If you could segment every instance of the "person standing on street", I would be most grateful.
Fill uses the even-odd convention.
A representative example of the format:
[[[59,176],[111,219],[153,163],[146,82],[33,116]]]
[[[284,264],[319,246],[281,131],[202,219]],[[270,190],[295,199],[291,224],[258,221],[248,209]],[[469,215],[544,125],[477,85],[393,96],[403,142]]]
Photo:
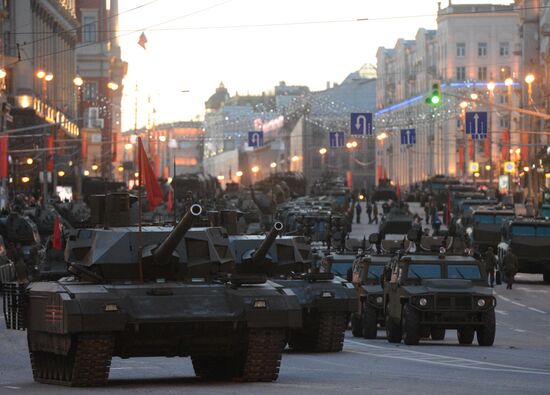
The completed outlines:
[[[372,204],[369,202],[367,202],[366,210],[367,212],[369,224],[372,224],[373,221],[372,216]]]
[[[492,247],[488,247],[484,257],[485,267],[489,281],[489,285],[494,288],[495,282],[495,270],[497,265],[497,261]]]
[[[362,210],[361,206],[359,201],[358,201],[355,207],[356,213],[356,223],[359,224],[360,224],[360,217]]]
[[[511,248],[508,248],[503,260],[503,264],[504,270],[506,276],[507,284],[507,289],[511,289],[514,281],[514,277],[517,272],[519,268],[517,256],[513,253]]]
[[[378,225],[378,215],[379,215],[377,203],[375,201],[373,204],[373,218],[374,222]]]
[[[430,223],[430,201],[427,201],[424,206],[425,218],[426,224],[429,225]]]

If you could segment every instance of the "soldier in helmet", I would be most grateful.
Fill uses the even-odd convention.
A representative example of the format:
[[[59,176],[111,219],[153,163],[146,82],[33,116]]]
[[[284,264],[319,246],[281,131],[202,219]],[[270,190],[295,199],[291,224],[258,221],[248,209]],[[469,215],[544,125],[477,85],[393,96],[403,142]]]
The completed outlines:
[[[504,270],[506,276],[507,284],[507,289],[512,289],[513,284],[515,275],[519,268],[517,256],[512,252],[512,248],[508,248],[503,260],[503,264]]]
[[[484,259],[485,267],[489,281],[489,285],[494,288],[495,282],[495,270],[497,265],[497,261],[492,247],[488,247],[488,248],[484,256]]]

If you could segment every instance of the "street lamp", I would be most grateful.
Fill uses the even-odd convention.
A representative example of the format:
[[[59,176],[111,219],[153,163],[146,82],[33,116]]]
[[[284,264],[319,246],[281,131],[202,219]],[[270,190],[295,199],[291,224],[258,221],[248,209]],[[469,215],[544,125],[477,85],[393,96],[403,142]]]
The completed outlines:
[[[130,143],[126,143],[124,146],[125,150],[131,150],[133,147],[134,146]]]
[[[59,170],[57,174],[59,177],[63,177],[65,176],[65,172],[63,170]]]
[[[461,109],[464,110],[468,107],[468,102],[464,101],[463,100],[460,104]]]
[[[73,79],[73,84],[79,88],[83,85],[84,82],[82,78],[78,75]]]
[[[100,167],[96,164],[93,164],[91,167],[91,168],[93,171],[97,171],[99,168]]]
[[[52,73],[50,72],[49,72],[44,76],[44,80],[48,82],[52,81],[54,77]]]
[[[238,177],[242,177],[243,173],[243,172],[239,170],[239,171],[236,172],[236,176]]]
[[[29,157],[30,158],[27,158],[26,162],[28,165],[32,165],[33,163],[33,158]]]
[[[382,141],[387,138],[388,138],[388,134],[385,132],[381,132],[383,133],[378,134],[376,138],[380,141]]]
[[[295,155],[291,158],[292,162],[296,162],[299,161],[300,157],[296,155]]]
[[[30,180],[31,179],[27,176],[23,176],[21,179],[22,182],[24,183],[28,183]]]
[[[471,100],[475,100],[474,101],[478,99],[478,94],[474,92],[470,94],[470,95]]]
[[[319,152],[321,155],[325,155],[327,153],[327,149],[323,147],[323,148],[320,149]]]
[[[83,174],[86,176],[89,176],[90,173],[89,170],[84,170]]]
[[[491,81],[487,83],[487,88],[490,92],[492,94],[494,90],[496,85],[495,84],[495,83]]]
[[[0,79],[2,79],[6,77],[7,75],[7,73],[5,69],[4,68],[0,68]]]
[[[259,166],[256,165],[252,167],[251,170],[254,174],[258,173],[260,169]]]
[[[111,81],[109,82],[108,82],[107,86],[110,90],[115,91],[119,88],[119,85],[116,83],[112,81]]]
[[[271,168],[274,169],[277,167],[277,163],[275,162],[271,162],[270,165]]]
[[[36,76],[38,79],[42,79],[46,76],[46,72],[45,71],[41,69],[36,72]]]

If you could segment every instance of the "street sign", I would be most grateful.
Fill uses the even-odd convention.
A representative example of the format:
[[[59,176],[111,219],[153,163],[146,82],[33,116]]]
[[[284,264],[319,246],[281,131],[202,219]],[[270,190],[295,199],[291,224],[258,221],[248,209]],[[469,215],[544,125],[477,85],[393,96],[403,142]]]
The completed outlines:
[[[372,113],[351,113],[350,124],[350,135],[372,135],[373,132],[372,127]]]
[[[263,145],[263,131],[249,131],[248,134],[248,146],[256,148],[264,146]]]
[[[344,141],[345,139],[344,132],[329,132],[329,146],[332,148],[344,147]]]
[[[465,121],[465,132],[468,134],[479,134],[486,135],[488,132],[488,124],[487,120],[488,120],[487,112],[466,112]]]
[[[470,162],[469,168],[471,173],[474,173],[479,172],[480,167],[478,162]]]
[[[471,135],[472,140],[482,140],[487,138],[487,134],[485,134],[477,133],[479,134],[473,133]]]
[[[508,162],[504,162],[504,172],[509,173],[514,173],[515,171],[515,163],[511,161],[506,161]]]
[[[409,129],[402,129],[401,132],[401,144],[404,145],[412,145],[416,144],[416,131],[413,127]]]

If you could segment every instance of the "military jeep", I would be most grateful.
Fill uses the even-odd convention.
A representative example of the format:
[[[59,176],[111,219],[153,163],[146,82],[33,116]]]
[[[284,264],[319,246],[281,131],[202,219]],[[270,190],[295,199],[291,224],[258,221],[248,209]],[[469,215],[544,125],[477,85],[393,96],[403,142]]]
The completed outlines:
[[[492,346],[495,336],[495,312],[496,300],[487,284],[486,274],[480,262],[467,255],[440,255],[426,255],[422,254],[397,256],[393,258],[384,273],[384,307],[387,338],[390,343],[400,343],[402,339],[408,345],[417,345],[421,338],[427,338],[431,336],[432,340],[444,340],[446,329],[457,329],[459,344],[471,344],[476,333],[479,346]]]

